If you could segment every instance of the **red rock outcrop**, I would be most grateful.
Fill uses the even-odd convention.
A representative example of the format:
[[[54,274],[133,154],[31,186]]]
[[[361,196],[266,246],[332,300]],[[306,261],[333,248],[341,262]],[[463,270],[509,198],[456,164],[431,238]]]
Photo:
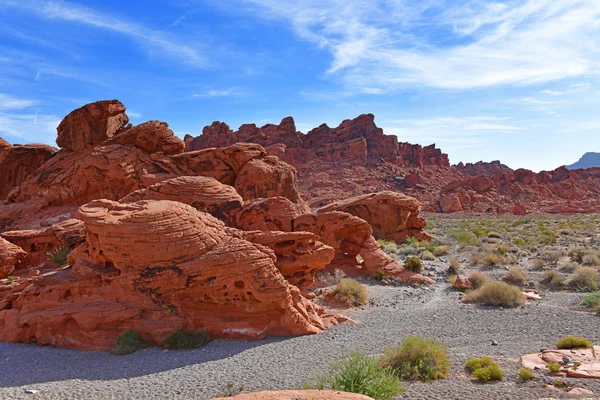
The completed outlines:
[[[357,275],[362,274],[375,275],[379,270],[383,271],[386,275],[402,281],[414,282],[433,283],[433,280],[405,269],[384,253],[380,248],[376,240],[372,235],[373,231],[370,225],[360,218],[344,212],[334,211],[315,214],[304,214],[294,220],[294,230],[311,232],[319,236],[322,241],[335,250],[335,257],[327,267],[329,269],[339,268],[349,275]],[[362,257],[362,262],[358,261],[358,256]]]
[[[402,244],[408,237],[415,237],[421,240],[428,240],[432,237],[423,231],[427,222],[419,215],[420,209],[420,203],[414,198],[393,191],[383,191],[354,197],[327,205],[321,208],[317,212],[343,211],[361,218],[371,225],[375,238],[392,240]]]
[[[447,154],[445,154],[433,144],[423,147],[424,146],[407,143],[400,143],[398,146],[399,150],[399,154],[402,159],[402,164],[406,166],[415,166],[423,170],[427,166],[450,167],[450,163]]]
[[[372,398],[364,395],[337,391],[325,390],[285,390],[283,391],[272,391],[249,393],[241,394],[231,397],[220,397],[212,400],[372,400]]]
[[[578,348],[573,351],[569,350],[544,350],[539,353],[528,354],[521,357],[521,362],[524,367],[532,370],[537,369],[543,370],[547,368],[547,363],[555,363],[561,365],[561,371],[569,377],[578,378],[591,378],[600,379],[600,346],[594,346],[591,348]],[[565,365],[563,358],[568,358],[579,364],[577,368],[572,365]]]
[[[11,275],[14,270],[21,268],[28,264],[28,254],[20,247],[15,245],[0,237],[0,279],[3,279]]]
[[[22,145],[12,145],[0,138],[0,204],[6,198],[12,189],[20,184],[27,179],[27,177],[43,165],[43,164],[54,156],[57,150],[50,146],[38,144]]]
[[[68,151],[79,151],[96,145],[110,139],[122,128],[129,122],[129,118],[125,113],[125,106],[117,100],[107,100],[88,104],[68,114],[59,125],[57,129],[58,135],[56,142],[59,147]]]
[[[231,225],[235,225],[235,219],[236,213],[242,208],[243,200],[233,187],[221,183],[214,178],[202,176],[184,176],[176,178],[169,179],[131,193],[119,201],[125,203],[136,202],[142,200],[170,200],[179,202],[190,205],[200,211],[206,212],[223,221]]]
[[[68,256],[73,268],[61,268],[37,277],[23,278],[0,288],[0,340],[10,342],[33,342],[71,348],[97,350],[110,348],[115,338],[131,328],[159,345],[169,333],[178,329],[191,330],[207,330],[212,337],[257,339],[270,335],[297,335],[317,333],[334,324],[348,320],[342,316],[330,313],[302,297],[300,290],[286,281],[275,265],[275,254],[266,247],[228,235],[222,222],[185,204],[168,201],[145,201],[123,204],[107,200],[97,200],[81,207],[79,216],[86,224],[86,242]]]
[[[263,199],[258,199],[245,203],[243,207],[237,213],[235,226],[244,230],[279,231],[289,232],[293,231],[293,220],[300,215],[295,205],[287,198],[280,196]]]
[[[46,228],[15,231],[9,231],[0,233],[1,237],[25,250],[29,256],[30,265],[37,265],[42,263],[48,258],[48,254],[65,247],[73,248],[84,242],[84,223],[76,219],[69,219]]]

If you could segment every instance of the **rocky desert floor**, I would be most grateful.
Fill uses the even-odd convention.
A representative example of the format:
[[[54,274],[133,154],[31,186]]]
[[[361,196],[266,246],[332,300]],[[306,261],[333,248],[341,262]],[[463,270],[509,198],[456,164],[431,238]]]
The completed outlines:
[[[583,336],[596,344],[600,344],[600,316],[582,305],[592,289],[573,285],[579,268],[591,268],[597,271],[598,216],[526,218],[446,217],[430,216],[430,231],[436,236],[433,247],[414,242],[400,246],[382,242],[382,248],[400,260],[413,254],[423,258],[424,272],[432,274],[437,284],[419,287],[359,278],[367,287],[370,302],[368,306],[340,311],[360,322],[355,325],[340,325],[327,330],[323,334],[290,338],[274,337],[259,341],[214,340],[204,348],[182,351],[167,351],[151,348],[126,356],[114,356],[107,352],[84,352],[32,345],[0,343],[0,399],[189,399],[209,399],[213,397],[255,391],[299,388],[317,374],[326,372],[330,361],[344,357],[353,349],[372,355],[381,354],[386,347],[399,345],[407,334],[435,338],[447,346],[452,364],[448,379],[431,382],[405,382],[406,392],[398,399],[509,399],[578,398],[554,389],[555,378],[536,370],[536,380],[525,383],[518,376],[520,355],[553,347],[558,339],[566,335]],[[460,273],[482,272],[492,279],[501,279],[509,268],[519,268],[527,275],[526,285],[539,291],[543,299],[514,308],[490,307],[459,302],[462,293],[453,289],[446,272],[452,256],[460,263]],[[486,355],[494,358],[504,370],[505,378],[500,383],[476,383],[464,369],[466,359]],[[600,397],[600,380],[558,378],[569,386],[592,390],[594,394],[583,397]],[[556,271],[559,277],[552,282],[540,283],[550,274],[546,271]],[[588,257],[577,261],[576,249],[582,249]],[[424,251],[439,254],[432,259]]]

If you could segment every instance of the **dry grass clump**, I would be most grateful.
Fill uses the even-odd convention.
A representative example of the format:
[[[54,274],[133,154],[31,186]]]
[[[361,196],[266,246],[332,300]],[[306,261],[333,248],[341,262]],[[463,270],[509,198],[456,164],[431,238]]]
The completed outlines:
[[[488,267],[495,267],[504,264],[504,257],[500,254],[490,251],[485,252],[481,252],[473,254],[470,258],[470,263],[473,265],[482,265]]]
[[[585,265],[586,266],[599,266],[600,264],[600,257],[594,254],[587,254],[583,256],[581,264]]]
[[[449,254],[451,250],[449,246],[443,245],[441,246],[435,247],[434,251],[433,249],[433,254],[437,257],[443,256]]]
[[[515,307],[524,304],[526,299],[525,296],[518,287],[503,282],[493,281],[488,281],[481,286],[480,288],[470,292],[463,298],[466,301],[488,306],[494,306]]]
[[[567,262],[560,263],[557,270],[567,273],[571,273],[576,269],[580,267],[580,264],[574,261],[565,261]]]
[[[458,275],[461,267],[460,262],[456,257],[451,257],[449,261],[449,267],[447,271],[448,276],[449,275]]]
[[[471,283],[473,288],[477,289],[481,287],[487,282],[491,279],[486,275],[480,272],[471,272],[473,273],[469,274],[468,278]]]
[[[436,259],[435,255],[431,252],[426,250],[421,253],[420,252],[419,258],[422,260],[428,261],[432,261]]]
[[[367,305],[369,300],[366,288],[363,284],[353,279],[348,278],[344,278],[336,285],[331,294],[336,301],[343,303],[349,306],[356,306]]]
[[[424,338],[416,336],[409,336],[404,338],[401,346],[393,348],[387,348],[379,364],[384,367],[390,367],[396,375],[403,379],[412,380],[422,380],[424,381],[442,379],[446,378],[449,374],[450,364],[447,351],[447,347],[440,344],[437,340],[430,338]]]
[[[565,336],[560,339],[556,344],[556,349],[564,349],[585,348],[591,348],[592,344],[586,339],[581,337],[569,336]]]
[[[524,271],[519,268],[513,267],[508,270],[502,278],[502,282],[503,281],[511,285],[522,286],[528,283],[528,276]]]
[[[566,281],[566,277],[562,275],[558,272],[554,270],[547,270],[543,272],[543,277],[540,281],[541,284],[546,285],[550,287],[555,289],[559,289],[564,286]]]
[[[592,267],[580,267],[575,270],[568,283],[574,290],[581,291],[585,291],[592,292],[598,290],[600,286],[600,272],[596,269]]]
[[[497,363],[490,358],[491,357],[487,357],[475,358],[471,359],[467,361],[465,367],[468,371],[472,373],[473,377],[482,382],[485,382],[498,380],[502,380],[504,376],[504,373]]]
[[[571,247],[573,248],[569,248],[568,253],[569,258],[573,261],[578,263],[582,263],[584,255],[586,254],[585,248],[581,247]]]

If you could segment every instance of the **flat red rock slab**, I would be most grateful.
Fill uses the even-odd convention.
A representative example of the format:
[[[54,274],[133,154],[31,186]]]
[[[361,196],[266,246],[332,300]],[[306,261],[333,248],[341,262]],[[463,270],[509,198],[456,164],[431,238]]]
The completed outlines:
[[[521,357],[521,362],[524,367],[532,370],[536,368],[546,370],[547,363],[562,363],[563,357],[569,357],[580,363],[579,369],[575,370],[572,368],[562,367],[561,371],[567,374],[567,376],[575,378],[587,378],[600,379],[600,346],[593,346],[593,348],[585,348],[569,350],[545,350],[540,353],[534,354],[528,354]]]

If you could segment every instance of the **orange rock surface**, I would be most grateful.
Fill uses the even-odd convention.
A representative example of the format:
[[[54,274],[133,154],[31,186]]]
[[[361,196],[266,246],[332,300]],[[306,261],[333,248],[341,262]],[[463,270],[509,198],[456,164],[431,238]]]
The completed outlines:
[[[15,245],[0,237],[0,279],[3,279],[11,275],[12,272],[16,269],[24,267],[29,262],[27,253],[20,247]]]
[[[345,321],[345,317],[330,313],[302,297],[300,290],[286,281],[275,265],[276,256],[269,248],[227,234],[222,222],[183,203],[168,201],[143,201],[127,204],[106,200],[97,200],[81,207],[79,217],[86,223],[86,242],[68,256],[73,268],[62,268],[34,277],[23,278],[0,288],[0,340],[11,342],[32,342],[70,348],[95,350],[111,348],[114,339],[126,330],[134,329],[159,345],[169,333],[178,329],[205,330],[213,337],[257,339],[270,335],[297,335],[317,333],[334,324]]]
[[[532,370],[537,368],[544,370],[548,363],[556,363],[561,365],[561,372],[566,373],[567,376],[575,378],[591,378],[600,379],[600,346],[594,346],[591,348],[582,348],[570,350],[545,350],[539,353],[528,354],[521,357],[521,362],[524,367]],[[570,358],[580,364],[578,368],[569,367],[564,365],[563,360],[564,356]]]
[[[290,232],[293,230],[293,220],[300,215],[295,205],[288,199],[284,197],[278,196],[264,199],[258,199],[247,202],[244,205],[237,213],[236,220],[236,226],[241,229],[246,230],[279,231]]]
[[[11,145],[0,137],[0,204],[6,198],[12,189],[27,179],[27,177],[40,167],[47,161],[55,155],[56,149],[50,146],[38,144],[22,145]]]
[[[416,199],[396,192],[388,191],[381,192],[363,195],[336,202],[321,208],[316,212],[320,213],[332,211],[343,211],[359,217],[369,223],[372,227],[374,236],[379,239],[386,239],[402,243],[409,237],[415,237],[420,240],[428,240],[432,237],[422,230],[426,225],[425,219],[419,216],[420,204]]]
[[[372,400],[372,398],[364,395],[337,391],[323,390],[285,390],[283,391],[270,391],[241,394],[231,397],[223,397],[212,399],[215,400],[331,400]]]

